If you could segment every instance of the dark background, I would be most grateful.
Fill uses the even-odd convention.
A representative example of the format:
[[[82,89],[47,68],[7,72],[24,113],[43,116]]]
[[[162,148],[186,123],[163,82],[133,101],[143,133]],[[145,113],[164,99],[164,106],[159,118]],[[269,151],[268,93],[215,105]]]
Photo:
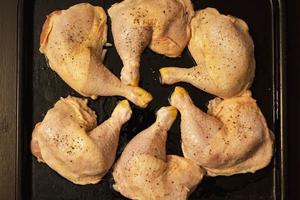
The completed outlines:
[[[16,146],[16,138],[12,137],[18,128],[11,122],[16,122],[17,115],[16,110],[17,105],[16,98],[16,83],[12,77],[17,74],[16,68],[17,42],[17,5],[16,0],[1,0],[0,3],[0,199],[15,199],[16,195],[10,191],[15,191],[15,183],[18,176],[15,170],[16,163],[13,156],[17,150],[9,147]],[[300,52],[300,0],[286,0],[286,15],[287,63],[287,111],[288,115],[287,119],[288,149],[288,199],[295,200],[300,199],[300,188],[298,182],[300,179],[300,121],[297,114],[300,113],[300,106],[298,102],[300,96],[299,92],[300,84],[299,70]]]
[[[288,182],[289,199],[294,200],[300,199],[300,189],[299,185],[300,175],[300,120],[299,116],[300,110],[300,105],[299,101],[300,95],[299,93],[300,89],[300,79],[299,75],[300,71],[299,69],[300,65],[299,61],[300,55],[300,11],[299,13],[300,5],[300,0],[287,0],[286,3],[287,29],[287,95],[287,99],[288,117],[287,122],[288,132],[287,130],[288,138]]]

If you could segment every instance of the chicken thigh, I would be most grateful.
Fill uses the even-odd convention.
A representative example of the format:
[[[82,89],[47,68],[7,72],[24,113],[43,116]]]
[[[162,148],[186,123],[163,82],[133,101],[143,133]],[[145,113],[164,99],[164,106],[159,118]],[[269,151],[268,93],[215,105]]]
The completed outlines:
[[[108,10],[112,23],[112,31],[116,48],[123,62],[123,66],[121,74],[121,79],[123,83],[134,86],[137,86],[139,81],[139,68],[141,55],[143,51],[147,46],[155,52],[171,57],[178,57],[186,46],[190,38],[190,31],[189,24],[194,13],[192,4],[190,0],[125,0],[120,3],[116,3]]]
[[[267,166],[271,160],[273,152],[273,142],[274,138],[273,134],[268,128],[265,119],[255,101],[251,96],[251,92],[247,91],[241,96],[223,100],[216,98],[209,102],[208,111],[208,115],[195,106],[188,94],[183,88],[177,87],[171,97],[170,101],[171,105],[175,106],[181,112],[181,126],[182,148],[185,157],[194,161],[206,169],[209,176],[223,175],[227,176],[240,173],[254,172]]]
[[[171,107],[162,107],[157,113],[157,118],[155,123],[134,137],[125,148],[120,158],[114,166],[113,176],[115,181],[114,189],[118,191],[125,196],[132,199],[143,200],[185,200],[188,196],[196,187],[203,177],[205,172],[194,162],[185,158],[173,155],[166,155],[166,147],[167,133],[176,117],[177,111],[175,108],[170,106]]]
[[[37,124],[32,134],[31,149],[33,154],[40,162],[44,162],[50,167],[64,177],[74,183],[82,185],[89,184],[94,184],[100,181],[110,168],[114,161],[119,139],[119,133],[122,125],[128,121],[132,113],[128,101],[124,100],[119,103],[114,110],[110,118],[100,125],[96,127],[96,115],[87,105],[87,100],[83,100],[79,98],[69,97],[60,99],[53,108],[48,111],[43,121]]]
[[[254,77],[255,71],[254,44],[249,34],[247,25],[243,20],[230,16],[221,15],[216,9],[208,8],[197,12],[191,22],[191,29],[192,35],[188,47],[197,64],[197,66],[190,68],[168,67],[160,69],[161,77],[161,82],[164,84],[172,84],[178,82],[186,82],[191,84],[200,89],[217,96],[224,98],[228,98],[240,95],[251,86]]]
[[[82,3],[71,7],[67,10],[55,11],[48,16],[43,28],[40,38],[40,52],[44,54],[47,58],[50,66],[65,82],[82,95],[90,97],[94,99],[98,96],[114,96],[116,95],[123,96],[139,106],[146,107],[148,103],[152,99],[151,95],[142,89],[137,87],[133,87],[125,85],[103,65],[101,59],[103,46],[106,42],[107,34],[106,15],[104,10],[100,7],[93,6],[86,3]]]

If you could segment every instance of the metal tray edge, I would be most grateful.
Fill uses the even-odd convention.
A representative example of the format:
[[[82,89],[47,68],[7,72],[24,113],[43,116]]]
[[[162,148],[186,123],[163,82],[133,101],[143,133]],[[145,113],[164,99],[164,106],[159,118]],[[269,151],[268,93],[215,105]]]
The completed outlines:
[[[275,32],[274,39],[274,57],[280,58],[274,63],[279,67],[275,67],[275,80],[276,88],[279,88],[275,95],[276,107],[276,119],[275,126],[277,130],[279,130],[281,140],[276,142],[277,148],[281,151],[275,155],[280,164],[276,170],[280,171],[273,175],[275,176],[276,184],[275,199],[283,200],[288,199],[287,188],[287,150],[286,117],[287,116],[286,109],[286,27],[285,4],[284,0],[270,0],[272,6],[273,16],[273,27]],[[15,194],[16,200],[26,199],[22,195],[22,184],[23,180],[22,165],[22,159],[23,155],[22,148],[22,119],[23,115],[22,108],[23,110],[22,101],[23,97],[22,74],[24,59],[23,55],[24,29],[23,19],[24,13],[24,0],[18,0],[17,17],[17,88],[17,122],[16,143],[16,167],[15,172],[16,176],[14,177],[16,181],[15,189],[16,195]]]

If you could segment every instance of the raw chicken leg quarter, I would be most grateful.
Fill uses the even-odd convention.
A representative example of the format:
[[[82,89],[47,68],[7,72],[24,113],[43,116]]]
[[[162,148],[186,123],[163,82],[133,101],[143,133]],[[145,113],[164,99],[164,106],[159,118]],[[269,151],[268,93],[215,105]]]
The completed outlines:
[[[100,7],[93,6],[86,3],[82,3],[71,7],[67,10],[55,11],[50,14],[44,24],[40,39],[40,52],[44,54],[47,58],[50,66],[65,82],[75,90],[84,96],[90,97],[94,99],[98,96],[124,96],[135,104],[141,107],[146,107],[153,97],[141,88],[128,86],[121,83],[122,82],[102,64],[102,60],[103,46],[106,42],[107,38],[107,34],[106,15],[104,10]]]
[[[254,172],[265,167],[270,163],[273,153],[273,143],[274,138],[273,134],[268,128],[265,119],[255,101],[251,96],[251,92],[247,91],[241,96],[223,100],[216,98],[209,102],[208,111],[208,115],[195,106],[188,94],[183,88],[177,87],[171,97],[170,101],[171,105],[175,106],[181,113],[181,127],[182,149],[185,157],[193,160],[206,169],[209,176],[223,175],[227,176],[240,173]]]
[[[33,155],[37,157],[38,161],[44,162],[50,167],[62,176],[76,184],[94,184],[100,181],[102,177],[106,174],[111,167],[114,161],[119,139],[119,135],[122,125],[130,119],[132,112],[127,100],[120,101],[114,110],[110,118],[105,121],[100,125],[96,127],[96,115],[87,105],[87,100],[83,100],[79,98],[69,96],[58,101],[53,108],[48,111],[42,122],[36,124],[35,128],[32,134],[31,148]]]
[[[194,14],[193,6],[190,0],[125,0],[120,3],[114,4],[108,11],[110,17],[112,22],[112,31],[114,39],[114,43],[124,65],[121,72],[121,79],[123,83],[134,86],[137,86],[140,78],[139,73],[140,59],[142,53],[147,46],[155,52],[171,57],[179,57],[186,46],[190,38],[190,29],[189,24],[191,19]]]
[[[208,8],[203,10],[197,11],[195,16],[191,21],[192,36],[188,46],[189,50],[197,64],[197,66],[191,68],[169,67],[160,69],[161,77],[161,82],[164,84],[173,84],[177,82],[187,82],[202,90],[214,95],[224,98],[228,98],[240,95],[251,86],[255,73],[254,45],[250,35],[249,34],[247,25],[243,20],[230,16],[221,15],[215,8]]]
[[[170,128],[176,118],[177,112],[176,108],[171,106],[167,107],[162,107],[157,113],[157,119],[151,126],[135,136],[126,146],[120,158],[115,165],[113,175],[115,182],[114,189],[118,191],[125,196],[132,199],[143,200],[186,200],[202,179],[205,173],[204,170],[191,160],[181,157],[173,155],[166,155],[166,148],[167,132]]]

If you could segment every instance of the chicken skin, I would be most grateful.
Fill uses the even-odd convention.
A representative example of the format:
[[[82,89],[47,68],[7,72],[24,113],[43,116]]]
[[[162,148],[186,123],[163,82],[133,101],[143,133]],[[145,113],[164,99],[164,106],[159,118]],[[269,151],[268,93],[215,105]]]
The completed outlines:
[[[241,97],[235,97],[223,100],[216,98],[208,103],[208,115],[195,106],[188,94],[183,88],[177,87],[171,97],[170,101],[171,105],[175,106],[181,113],[181,127],[182,149],[185,157],[194,161],[206,169],[209,176],[214,176],[223,175],[228,176],[240,173],[254,172],[267,166],[270,162],[272,157],[274,137],[272,132],[268,128],[265,119],[255,101],[251,96],[251,91],[246,91]]]
[[[175,119],[178,111],[170,105],[169,107],[162,107],[157,113],[157,118],[154,124],[134,137],[125,148],[120,158],[114,166],[113,176],[115,181],[114,189],[118,191],[125,196],[131,199],[144,200],[184,200],[188,198],[189,194],[193,191],[204,176],[205,171],[192,161],[185,158],[173,155],[166,155],[166,147],[167,133]]]
[[[153,97],[141,88],[128,86],[121,83],[121,81],[104,66],[101,61],[103,46],[107,40],[107,34],[106,15],[104,10],[100,7],[93,6],[86,3],[82,3],[71,7],[66,10],[55,11],[50,14],[44,24],[40,39],[40,52],[44,54],[47,58],[50,66],[68,85],[84,96],[93,98],[94,99],[98,96],[124,96],[135,104],[141,107],[146,107]]]
[[[189,24],[194,13],[192,4],[190,0],[125,0],[120,3],[114,4],[108,11],[110,17],[112,22],[112,31],[116,48],[123,62],[123,67],[121,73],[121,79],[123,83],[134,86],[137,86],[140,78],[139,75],[139,70],[141,54],[147,46],[155,52],[171,57],[178,57],[186,46],[190,38],[190,31]]]
[[[110,118],[97,127],[96,122],[96,115],[87,105],[87,100],[83,100],[79,98],[69,97],[60,99],[53,108],[48,111],[43,121],[36,125],[32,134],[31,149],[34,156],[41,162],[45,162],[48,166],[73,183],[82,185],[89,184],[94,184],[100,181],[102,177],[106,174],[111,167],[114,161],[119,139],[119,135],[122,125],[130,119],[132,112],[127,100],[120,101],[114,110]]]
[[[249,34],[247,24],[242,20],[235,17],[222,15],[215,8],[207,8],[197,12],[191,22],[191,29],[192,35],[188,46],[189,50],[197,64],[197,66],[190,68],[170,67],[163,68],[160,70],[161,76],[161,82],[164,84],[173,84],[177,82],[187,82],[204,91],[222,98],[228,98],[240,95],[251,86],[255,73],[254,45],[251,37]]]

